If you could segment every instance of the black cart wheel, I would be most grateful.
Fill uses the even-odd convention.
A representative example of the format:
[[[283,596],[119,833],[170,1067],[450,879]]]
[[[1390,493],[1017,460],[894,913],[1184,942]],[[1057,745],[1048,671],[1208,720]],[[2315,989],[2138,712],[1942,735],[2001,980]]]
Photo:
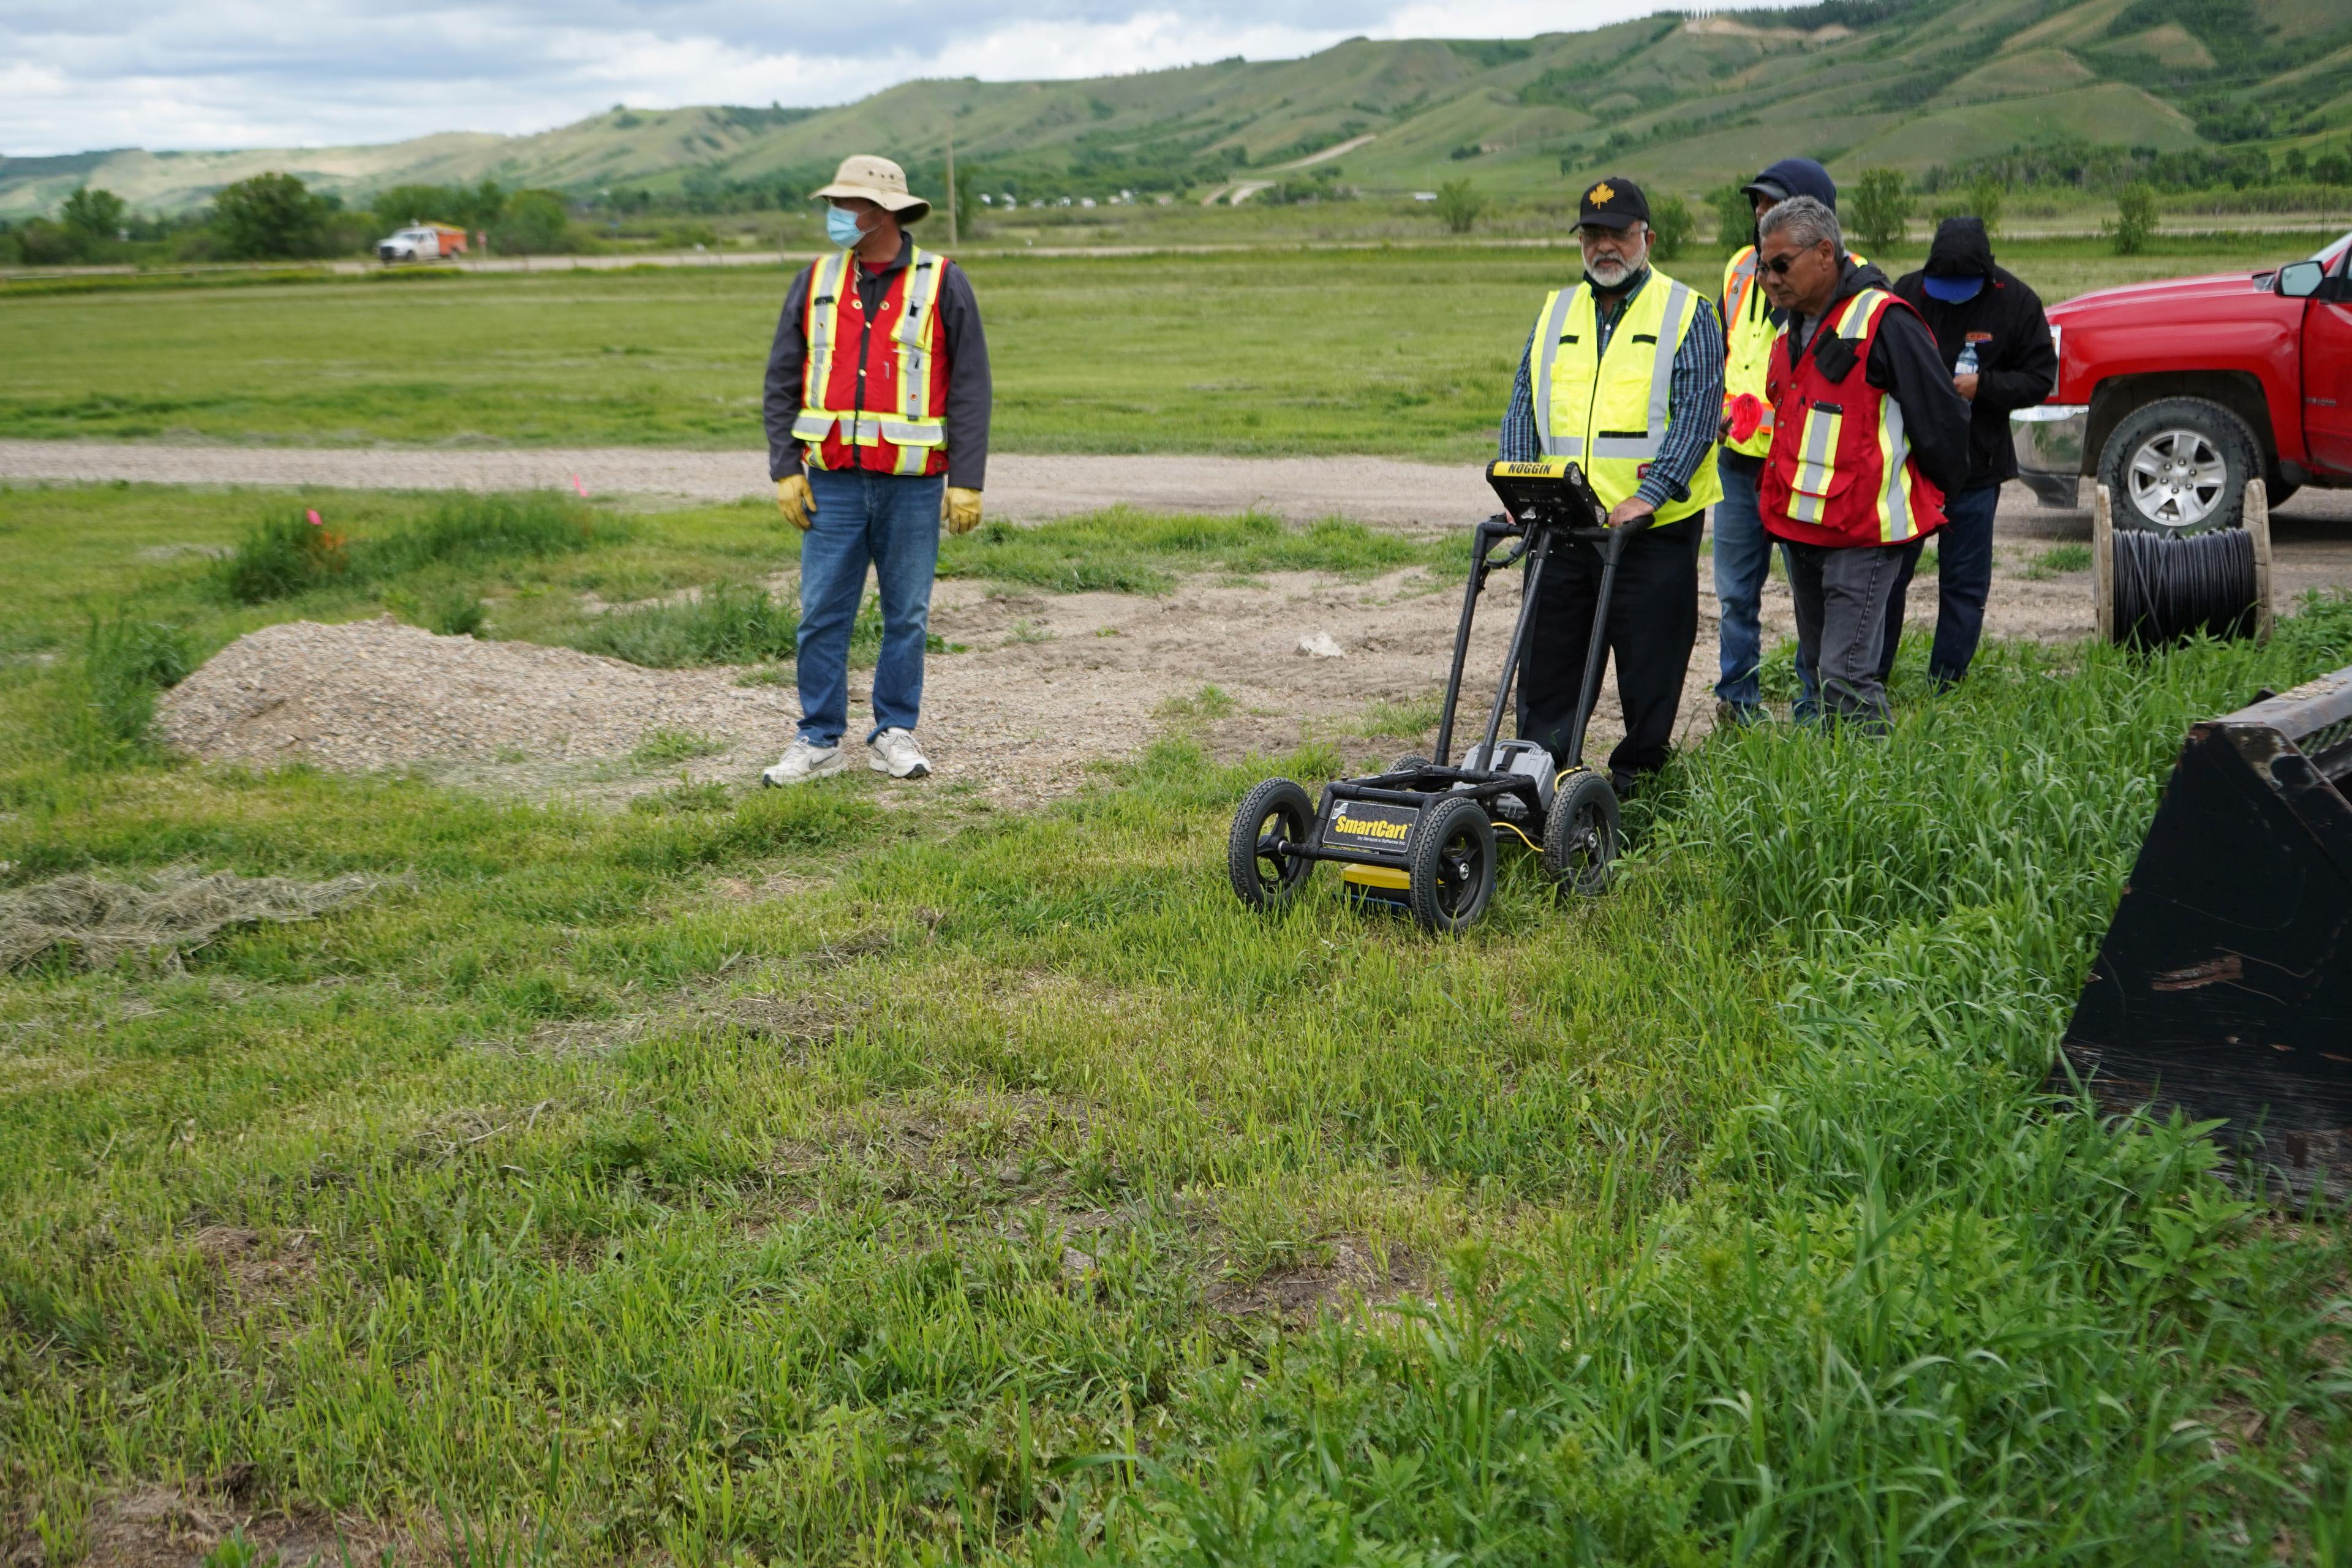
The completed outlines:
[[[1276,841],[1303,845],[1310,835],[1315,818],[1313,805],[1303,786],[1285,777],[1262,781],[1248,793],[1237,813],[1229,835],[1229,875],[1234,893],[1244,904],[1256,909],[1268,909],[1287,900],[1307,879],[1315,863],[1309,859],[1276,854],[1270,846]]]
[[[1590,770],[1580,770],[1562,782],[1547,818],[1542,852],[1543,866],[1563,892],[1592,897],[1605,892],[1620,844],[1619,807],[1608,778]]]
[[[1396,759],[1388,770],[1391,774],[1420,771],[1431,765],[1430,760],[1416,753],[1409,753]]]
[[[1496,877],[1496,851],[1494,829],[1484,808],[1473,800],[1458,798],[1442,801],[1427,810],[1417,827],[1409,864],[1409,901],[1412,914],[1426,929],[1445,933],[1458,933],[1478,920],[1489,903]]]

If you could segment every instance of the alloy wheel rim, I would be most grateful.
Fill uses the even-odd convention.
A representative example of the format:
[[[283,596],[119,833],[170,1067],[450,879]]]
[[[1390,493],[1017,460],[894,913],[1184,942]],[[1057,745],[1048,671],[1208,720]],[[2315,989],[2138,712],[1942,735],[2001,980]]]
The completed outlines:
[[[2220,510],[2227,487],[2227,465],[2208,437],[2193,429],[2175,428],[2159,432],[2143,442],[2131,458],[2126,477],[2135,510],[2144,518],[2168,530],[2185,531],[2203,525]]]

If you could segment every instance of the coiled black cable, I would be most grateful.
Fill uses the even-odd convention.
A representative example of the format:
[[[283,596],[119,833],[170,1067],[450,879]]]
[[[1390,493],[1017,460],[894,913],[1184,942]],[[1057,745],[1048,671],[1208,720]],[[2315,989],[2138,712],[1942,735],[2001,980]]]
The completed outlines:
[[[2145,647],[2180,642],[2202,631],[2220,639],[2250,636],[2256,630],[2259,605],[2254,550],[2250,533],[2234,527],[2181,538],[2121,530],[2113,534],[2114,626],[2116,640]]]

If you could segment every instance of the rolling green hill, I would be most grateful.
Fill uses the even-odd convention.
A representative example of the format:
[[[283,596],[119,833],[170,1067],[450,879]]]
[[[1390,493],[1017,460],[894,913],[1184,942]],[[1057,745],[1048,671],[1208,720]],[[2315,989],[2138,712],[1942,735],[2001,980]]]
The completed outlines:
[[[0,162],[0,216],[50,210],[79,183],[100,184],[158,215],[191,209],[231,180],[281,168],[353,200],[394,183],[493,180],[588,194],[619,187],[666,193],[737,185],[794,197],[847,150],[880,150],[918,166],[940,163],[950,131],[964,164],[1024,195],[1137,191],[1205,199],[1238,182],[1306,178],[1325,170],[1366,191],[1405,191],[1463,177],[1498,189],[1546,188],[1605,166],[1694,190],[1748,174],[1773,156],[1811,153],[1843,174],[1881,163],[1914,174],[2024,150],[2087,145],[2186,153],[2239,146],[2317,156],[2344,150],[2352,123],[2352,15],[2335,0],[1834,0],[1796,10],[1659,15],[1603,28],[1511,41],[1350,40],[1301,60],[1210,64],[1115,78],[1033,82],[917,80],[832,110],[619,109],[536,136],[447,133],[383,146],[222,153],[115,152]]]

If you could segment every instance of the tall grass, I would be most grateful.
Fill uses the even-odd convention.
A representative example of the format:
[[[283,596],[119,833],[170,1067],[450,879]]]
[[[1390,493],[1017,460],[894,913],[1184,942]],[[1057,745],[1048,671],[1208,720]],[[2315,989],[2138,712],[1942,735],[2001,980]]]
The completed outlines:
[[[491,563],[546,558],[578,552],[625,534],[625,526],[556,491],[535,491],[518,494],[460,495],[439,501],[419,521],[372,538],[349,539],[326,521],[314,523],[299,513],[273,514],[256,522],[216,570],[222,589],[234,603],[257,605],[330,586],[368,587],[433,567],[476,568]]]
[[[756,585],[721,584],[684,598],[618,610],[578,623],[564,633],[567,645],[654,668],[779,662],[795,657],[799,616],[796,605]],[[871,664],[878,654],[884,626],[878,597],[868,595],[853,622],[848,653],[853,668]],[[940,638],[929,637],[926,647],[934,653],[945,649]]]
[[[1332,1330],[1272,1355],[1261,1377],[1237,1363],[1204,1376],[1195,1395],[1214,1417],[1193,1448],[1154,1466],[1140,1496],[1110,1507],[1101,1539],[1062,1540],[1056,1556],[1192,1562],[2236,1562],[2246,1541],[2296,1552],[2343,1540],[2347,1380],[2332,1348],[2347,1325],[2340,1235],[2271,1225],[2215,1179],[2222,1160],[2193,1125],[2102,1118],[2043,1084],[2059,1036],[2186,723],[2245,701],[2258,686],[2352,662],[2352,606],[2339,602],[2293,622],[2274,647],[2201,646],[2144,662],[2108,648],[2002,648],[1958,697],[1908,712],[1886,742],[1769,728],[1729,734],[1685,764],[1649,820],[1634,881],[1734,910],[1758,952],[1786,954],[1772,1047],[1750,1098],[1695,1149],[1687,1185],[1551,1228],[1509,1263],[1473,1249],[1456,1257],[1446,1292],[1381,1321]],[[1650,1184],[1633,1162],[1612,1157],[1601,1187],[1622,1194]]]
[[[1459,553],[1459,545],[1432,544],[1336,518],[1296,529],[1272,515],[1254,511],[1234,516],[1143,513],[1118,507],[1025,529],[992,521],[971,534],[942,541],[940,575],[1025,584],[1055,592],[1099,591],[1157,595],[1171,592],[1178,574],[1213,567],[1241,574],[1277,571],[1318,571],[1363,576]]]

